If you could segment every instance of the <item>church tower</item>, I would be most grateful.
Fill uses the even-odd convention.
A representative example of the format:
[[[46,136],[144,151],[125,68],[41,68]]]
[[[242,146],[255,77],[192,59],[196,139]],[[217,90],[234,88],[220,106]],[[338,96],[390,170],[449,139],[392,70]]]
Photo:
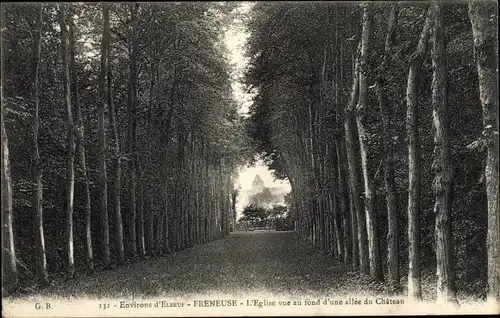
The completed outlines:
[[[262,192],[264,188],[264,183],[260,177],[259,175],[256,175],[252,183],[252,193],[254,194]]]

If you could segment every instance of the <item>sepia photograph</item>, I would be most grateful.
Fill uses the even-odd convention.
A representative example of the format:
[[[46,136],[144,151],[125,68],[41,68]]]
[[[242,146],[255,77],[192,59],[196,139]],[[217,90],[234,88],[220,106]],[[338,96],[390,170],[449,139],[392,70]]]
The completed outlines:
[[[438,315],[449,314],[500,314],[499,114],[498,77],[498,2],[492,0],[420,1],[36,2],[2,2],[1,7],[1,107],[2,317],[150,317]]]

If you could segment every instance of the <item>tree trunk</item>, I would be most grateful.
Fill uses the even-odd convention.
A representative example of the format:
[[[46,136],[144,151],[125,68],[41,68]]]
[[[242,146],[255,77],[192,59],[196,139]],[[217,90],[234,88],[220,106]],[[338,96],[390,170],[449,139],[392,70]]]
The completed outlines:
[[[341,227],[341,223],[338,218],[342,219],[338,212],[338,209],[337,198],[335,194],[332,194],[333,208],[335,212],[332,216],[334,229],[334,233],[336,244],[336,252],[338,256],[339,261],[343,261],[343,247],[342,240]]]
[[[173,211],[173,233],[172,231],[174,242],[173,240],[174,251],[179,251],[183,249],[182,243],[183,241],[183,226],[184,224],[182,207],[183,187],[183,174],[182,174],[184,155],[184,131],[183,127],[179,126],[177,133],[177,156],[176,160],[177,168],[175,195],[175,203]]]
[[[137,60],[137,8],[138,4],[132,3],[130,7],[132,28],[131,33],[130,58],[129,64],[130,70],[128,93],[128,106],[130,126],[129,135],[129,197],[128,234],[128,256],[131,260],[135,259],[137,251],[136,234],[136,194],[137,182],[136,178],[137,156],[137,102]]]
[[[238,194],[238,190],[236,189],[234,189],[234,184],[231,185],[233,185],[231,195],[231,207],[233,232],[237,230],[237,225],[236,206]]]
[[[43,286],[48,285],[49,281],[48,278],[44,235],[43,224],[43,193],[42,170],[39,152],[38,136],[39,128],[39,73],[41,42],[42,18],[42,5],[38,4],[36,9],[35,36],[33,47],[33,55],[31,75],[32,79],[32,87],[31,98],[34,102],[32,132],[31,136],[32,140],[31,151],[31,178],[34,185],[32,200],[34,216],[34,220],[33,227],[35,242],[37,277],[38,283]]]
[[[477,65],[480,97],[483,113],[483,135],[487,140],[488,151],[485,170],[488,211],[488,227],[487,238],[488,260],[488,288],[487,295],[488,301],[500,303],[500,226],[499,203],[499,152],[498,85],[498,55],[496,50],[498,43],[496,22],[490,18],[491,13],[498,9],[495,3],[471,1],[469,5],[469,14],[472,26],[474,41],[474,52]]]
[[[317,166],[315,158],[316,148],[316,123],[315,119],[316,109],[315,105],[316,96],[314,93],[314,83],[309,83],[309,99],[307,113],[307,142],[306,142],[309,159],[309,172],[310,180],[309,185],[311,192],[311,198],[309,203],[311,216],[311,240],[313,247],[319,247],[319,243],[320,229],[318,225],[319,217],[316,201],[316,197],[319,187],[317,174],[316,172]],[[314,75],[314,69],[310,72]],[[307,55],[311,58],[310,54]]]
[[[92,239],[91,232],[91,199],[89,181],[87,173],[85,148],[84,127],[80,103],[76,72],[75,53],[75,46],[74,23],[70,23],[69,28],[70,54],[71,78],[72,76],[71,89],[73,93],[73,98],[75,106],[76,118],[76,146],[78,162],[80,168],[80,172],[84,187],[85,209],[85,253],[87,270],[89,274],[93,274],[94,272]]]
[[[109,238],[109,230],[107,204],[107,181],[106,162],[105,157],[106,153],[105,126],[105,110],[106,98],[105,87],[106,85],[105,78],[107,66],[107,59],[106,52],[109,45],[109,4],[103,2],[102,6],[103,20],[103,32],[101,48],[101,58],[99,88],[100,101],[98,104],[98,151],[99,173],[100,212],[101,238],[101,251],[103,264],[105,268],[110,268]]]
[[[408,281],[408,297],[411,299],[421,299],[421,279],[420,256],[420,224],[419,220],[420,216],[421,174],[420,141],[418,126],[418,87],[420,76],[420,70],[426,51],[431,28],[431,9],[429,8],[424,26],[420,36],[416,51],[411,58],[408,78],[406,95],[407,107],[406,126],[407,134],[408,160],[409,185],[408,188],[408,242],[409,258]]]
[[[145,246],[144,223],[144,180],[142,177],[143,173],[138,173],[141,177],[138,182],[137,215],[137,232],[138,254],[140,259],[144,259],[145,255]]]
[[[359,182],[359,178],[356,160],[357,154],[355,143],[356,126],[353,116],[354,108],[357,102],[359,90],[358,61],[358,57],[355,58],[355,69],[353,77],[353,85],[351,95],[351,99],[346,110],[345,123],[346,147],[347,152],[350,187],[352,200],[356,214],[356,216],[358,227],[358,239],[359,262],[360,272],[367,274],[369,274],[369,267],[368,254],[366,226],[364,209],[360,195]]]
[[[115,251],[118,265],[122,265],[125,259],[123,237],[123,224],[121,210],[121,156],[119,138],[118,125],[114,106],[112,84],[112,79],[111,52],[111,47],[109,39],[108,41],[107,58],[108,62],[107,67],[107,91],[108,111],[109,121],[112,129],[113,139],[113,155],[114,163],[113,186],[112,197],[114,210],[113,212],[115,227],[115,240],[114,238]]]
[[[196,185],[197,181],[196,176],[196,150],[195,139],[194,134],[191,134],[191,141],[190,139],[191,146],[190,161],[191,159],[190,169],[191,167],[190,174],[190,187],[189,192],[190,196],[189,203],[189,210],[190,216],[189,221],[190,243],[190,248],[196,244],[196,221],[197,217],[196,215],[197,211],[196,192]]]
[[[358,130],[363,176],[364,181],[366,221],[368,238],[370,273],[373,279],[383,281],[383,276],[382,263],[380,255],[380,251],[379,232],[376,211],[376,193],[373,175],[370,168],[371,164],[368,160],[371,150],[368,145],[368,141],[370,134],[365,123],[365,115],[367,111],[367,98],[368,90],[366,77],[370,42],[369,41],[371,31],[372,19],[372,14],[370,6],[366,5],[364,9],[363,21],[362,42],[360,61],[359,84],[359,98],[356,110],[356,119]]]
[[[169,225],[168,207],[169,209],[168,203],[169,199],[168,194],[168,185],[165,181],[164,192],[164,207],[163,220],[162,239],[163,253],[166,254],[171,254],[172,250],[170,246],[170,242],[169,237],[171,235],[169,230],[170,224]]]
[[[199,185],[200,183],[199,179],[200,171],[198,163],[199,161],[199,155],[197,151],[196,138],[193,138],[193,148],[194,168],[193,166],[194,172],[194,181],[195,185],[194,189],[195,201],[195,220],[194,218],[195,226],[195,244],[200,244],[201,242],[200,237],[201,239],[200,230],[200,212],[201,208],[200,201]]]
[[[168,195],[168,174],[167,176],[168,169],[167,164],[167,160],[163,160],[163,167],[162,171],[163,177],[163,198],[164,206],[162,216],[159,217],[159,223],[163,225],[158,232],[158,238],[162,239],[163,250],[164,254],[168,254],[172,253],[169,238],[170,233],[169,228],[170,224],[169,223],[168,211],[169,207],[168,204],[169,200]],[[174,110],[174,103],[175,83],[173,83],[171,88],[170,105],[166,121],[166,126],[163,131],[162,145],[164,158],[166,158],[166,154],[168,153],[168,148],[170,137],[170,126],[172,121]],[[174,80],[176,74],[174,66]]]
[[[398,8],[396,3],[391,5],[391,11],[388,24],[388,31],[385,44],[385,53],[383,58],[381,74],[377,81],[379,106],[382,117],[384,156],[384,177],[386,193],[386,200],[388,216],[388,233],[387,237],[388,245],[388,285],[392,292],[399,290],[399,283],[400,279],[399,268],[399,237],[397,204],[395,179],[394,174],[394,148],[393,107],[387,95],[389,76],[387,71],[390,66],[390,51],[396,40],[397,19],[398,15]]]
[[[18,286],[18,278],[13,227],[12,194],[12,183],[9,156],[8,139],[4,119],[4,103],[2,99],[1,106],[1,137],[2,149],[1,153],[2,167],[1,171],[2,173],[1,180],[2,206],[2,261],[3,285],[2,290],[9,292],[15,290]]]
[[[66,239],[66,250],[67,262],[66,273],[68,278],[72,278],[75,272],[74,261],[73,230],[74,189],[74,184],[75,174],[74,170],[75,146],[73,120],[70,90],[70,78],[68,58],[68,38],[65,18],[66,16],[65,3],[60,4],[59,17],[59,21],[61,32],[61,48],[63,64],[63,79],[64,97],[66,109],[68,138],[67,159],[67,176],[66,199],[66,225],[65,229]]]
[[[200,181],[201,203],[202,214],[201,219],[201,244],[205,244],[207,241],[207,221],[208,201],[207,197],[208,193],[208,181],[206,173],[206,164],[204,160],[206,157],[204,144],[202,138],[201,142],[200,167]]]
[[[451,225],[451,216],[452,200],[451,196],[452,186],[452,171],[450,151],[449,124],[447,98],[447,69],[444,42],[444,33],[442,3],[432,3],[433,13],[432,56],[433,75],[432,86],[433,127],[434,137],[434,157],[432,167],[434,174],[433,189],[435,197],[434,213],[436,214],[436,223],[435,227],[436,239],[437,283],[437,302],[456,302],[455,278],[453,264],[453,247]]]
[[[156,75],[157,73],[155,70],[158,66],[154,67],[151,67],[151,78],[149,92],[148,115],[148,119],[147,136],[148,140],[147,143],[148,155],[146,167],[146,179],[149,181],[146,187],[146,199],[148,203],[146,218],[146,224],[145,235],[147,255],[153,256],[154,252],[154,237],[153,233],[154,225],[154,217],[153,210],[154,212],[153,195],[153,188],[151,184],[153,182],[152,177],[152,159],[153,155],[152,148],[152,123],[153,125],[152,113]]]
[[[164,226],[163,222],[164,222],[165,215],[164,211],[160,211],[156,216],[156,232],[155,230],[156,235],[155,252],[155,256],[161,256],[163,252],[163,244],[162,246],[163,238],[163,230]],[[163,198],[164,194],[163,196],[162,194],[162,200]]]
[[[335,107],[336,125],[339,135],[335,143],[335,153],[337,160],[337,189],[339,190],[340,206],[340,213],[343,217],[344,243],[344,264],[352,264],[357,268],[357,257],[353,258],[353,249],[355,248],[357,253],[357,248],[353,245],[358,243],[354,238],[353,224],[354,219],[349,210],[349,204],[347,174],[347,161],[344,142],[345,138],[345,132],[342,126],[343,119],[341,115],[341,106],[343,102],[342,94],[343,74],[343,41],[341,31],[339,24],[340,6],[337,6],[335,20],[335,82]]]
[[[154,256],[154,242],[155,238],[154,233],[154,215],[155,207],[153,197],[153,191],[148,186],[148,190],[146,194],[147,210],[146,224],[145,231],[145,240],[146,252],[150,257]]]
[[[351,225],[352,247],[352,268],[356,270],[359,266],[359,253],[358,248],[359,250],[358,235],[358,224],[356,212],[353,201],[352,200],[352,195],[350,192],[349,201],[349,209],[351,221]],[[346,183],[346,187],[347,185],[349,183]]]
[[[341,231],[341,223],[339,219],[341,220],[345,217],[341,214],[345,211],[339,211],[339,206],[337,197],[340,190],[341,189],[337,189],[335,180],[338,180],[337,171],[338,162],[335,153],[331,154],[328,148],[326,157],[330,159],[331,165],[330,173],[332,177],[333,181],[331,184],[331,189],[330,198],[331,202],[330,209],[331,224],[333,225],[333,232],[335,243],[331,247],[336,249],[336,254],[338,257],[339,261],[344,261],[344,253],[342,236]]]
[[[349,210],[349,199],[348,192],[346,157],[343,139],[345,134],[341,134],[340,139],[336,143],[336,152],[338,163],[338,175],[337,182],[339,191],[340,203],[340,209],[341,213],[344,217],[343,218],[344,240],[346,245],[344,251],[344,262],[349,265],[353,262],[357,263],[357,260],[352,259],[354,244],[358,242],[353,240],[353,225],[354,219]]]

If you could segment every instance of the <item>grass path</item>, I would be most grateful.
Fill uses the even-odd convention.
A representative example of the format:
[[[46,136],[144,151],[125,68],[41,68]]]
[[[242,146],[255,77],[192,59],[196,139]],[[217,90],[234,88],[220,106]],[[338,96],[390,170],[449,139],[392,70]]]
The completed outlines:
[[[292,232],[234,232],[228,237],[188,249],[160,258],[150,259],[127,265],[111,270],[97,272],[93,277],[80,276],[69,282],[56,281],[52,286],[34,293],[40,296],[77,298],[82,297],[98,298],[127,296],[133,294],[138,297],[177,296],[223,294],[244,295],[250,293],[265,293],[285,295],[295,295],[328,296],[353,294],[370,295],[381,294],[381,286],[371,282],[370,278],[354,272],[342,264],[336,264],[331,257],[313,248],[306,242],[300,239]]]
[[[350,267],[335,262],[333,258],[316,249],[292,232],[233,232],[230,236],[159,258],[150,259],[128,264],[111,270],[99,271],[92,277],[81,274],[71,281],[56,280],[51,286],[41,290],[36,290],[17,296],[24,297],[102,298],[129,297],[151,298],[159,296],[174,297],[224,295],[244,296],[250,294],[268,294],[288,296],[332,297],[353,295],[364,296],[387,295],[382,284],[373,282],[369,276],[352,271]],[[435,301],[435,275],[423,275],[423,297],[425,301]],[[480,300],[458,291],[459,301]],[[403,274],[401,284],[406,290],[406,278]]]

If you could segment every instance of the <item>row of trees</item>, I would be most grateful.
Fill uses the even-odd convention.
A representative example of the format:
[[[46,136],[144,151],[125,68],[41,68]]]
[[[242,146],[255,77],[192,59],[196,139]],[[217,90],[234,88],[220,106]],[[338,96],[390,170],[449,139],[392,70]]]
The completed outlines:
[[[486,291],[489,299],[500,301],[498,179],[498,96],[496,3],[486,1],[436,3],[311,3],[307,6],[289,3],[256,4],[248,24],[251,34],[247,44],[250,66],[246,74],[247,86],[255,95],[248,127],[256,148],[280,177],[290,180],[292,191],[291,209],[299,235],[310,239],[313,245],[330,252],[338,259],[379,281],[386,281],[391,290],[400,291],[402,273],[408,272],[408,296],[422,298],[422,266],[436,268],[438,301],[456,301],[456,281],[464,289]]]
[[[240,122],[230,85],[230,71],[223,36],[233,5],[220,3],[104,4],[62,4],[2,4],[2,206],[4,287],[8,290],[16,287],[24,280],[36,279],[41,286],[49,283],[48,272],[65,271],[68,278],[74,277],[77,268],[86,268],[90,274],[99,266],[106,269],[130,261],[167,254],[229,234],[231,215],[231,198],[235,168],[242,159]]]

